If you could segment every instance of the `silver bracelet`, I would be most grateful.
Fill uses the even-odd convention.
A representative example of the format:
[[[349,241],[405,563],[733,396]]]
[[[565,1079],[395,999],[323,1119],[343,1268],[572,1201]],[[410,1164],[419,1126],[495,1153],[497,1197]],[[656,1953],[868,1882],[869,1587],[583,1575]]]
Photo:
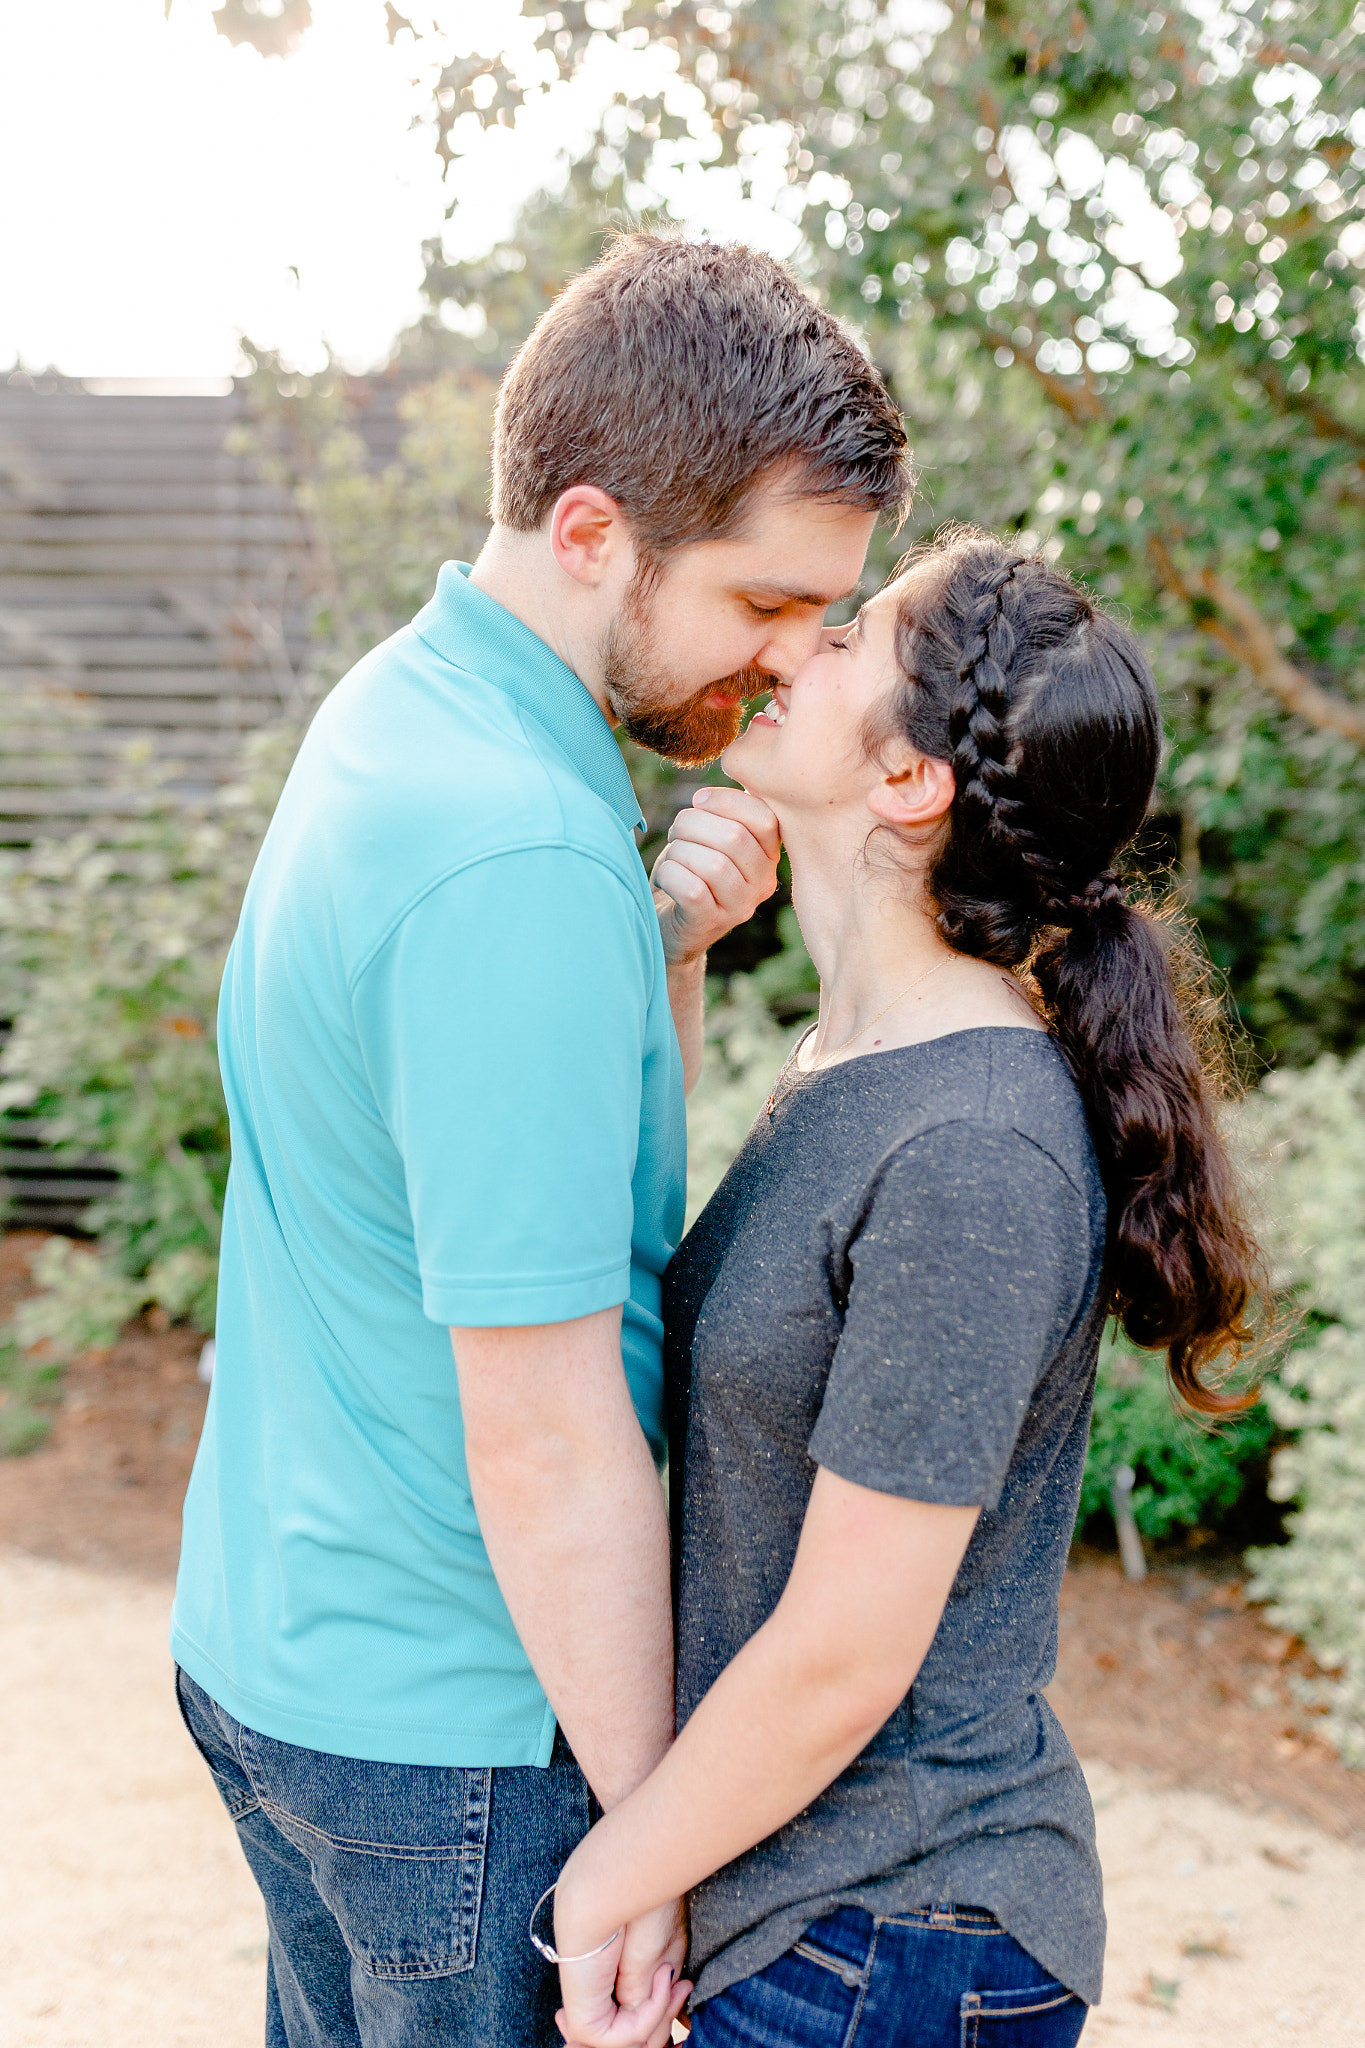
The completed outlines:
[[[606,1951],[624,1933],[624,1925],[596,1947],[580,1955],[570,1956],[561,1955],[550,1945],[542,1940],[534,1931],[536,1918],[545,1901],[553,1896],[557,1889],[557,1881],[540,1896],[532,1910],[528,1927],[528,1935],[532,1946],[546,1961],[556,1966],[588,1960]]]

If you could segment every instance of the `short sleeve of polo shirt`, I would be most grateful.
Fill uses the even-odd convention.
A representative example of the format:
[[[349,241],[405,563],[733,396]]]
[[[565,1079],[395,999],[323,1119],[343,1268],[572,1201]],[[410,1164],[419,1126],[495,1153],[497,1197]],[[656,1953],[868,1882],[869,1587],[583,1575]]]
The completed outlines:
[[[638,1146],[646,1017],[656,964],[639,899],[607,862],[563,845],[509,851],[476,862],[442,881],[415,903],[359,975],[353,999],[363,1055],[382,1115],[402,1159],[427,1318],[464,1327],[514,1327],[566,1321],[620,1304],[629,1294],[633,1218],[632,1181]]]
[[[809,1448],[813,1460],[858,1485],[931,1504],[995,1507],[1039,1376],[1074,1321],[1087,1283],[1091,1240],[1086,1207],[1077,1189],[1047,1153],[1015,1131],[965,1120],[945,1123],[899,1146],[879,1173],[867,1216],[849,1249],[852,1275],[847,1312]]]

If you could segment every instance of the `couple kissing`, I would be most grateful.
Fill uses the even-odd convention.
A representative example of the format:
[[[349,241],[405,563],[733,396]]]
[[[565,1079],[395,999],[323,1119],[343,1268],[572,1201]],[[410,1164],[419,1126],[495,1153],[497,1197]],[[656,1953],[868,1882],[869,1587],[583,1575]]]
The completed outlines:
[[[490,536],[474,565],[446,563],[429,604],[335,687],[306,736],[253,872],[223,983],[217,1040],[232,1127],[214,1382],[187,1503],[172,1639],[181,1712],[233,1820],[268,1913],[267,2048],[659,2048],[689,2025],[695,2048],[1070,2048],[1100,1993],[1105,1921],[1091,1807],[1080,1768],[1046,1700],[1104,1322],[1166,1352],[1176,1393],[1210,1411],[1262,1280],[1161,923],[1124,887],[1121,856],[1146,817],[1162,744],[1157,688],[1139,642],[1059,570],[989,534],[959,528],[912,552],[848,627],[824,620],[858,586],[875,526],[906,514],[911,480],[903,419],[858,344],[778,265],[748,248],[628,234],[549,307],[505,377],[496,408]],[[706,950],[774,891],[782,846],[821,1001],[716,1194],[684,1237],[685,1093],[700,1069]],[[618,731],[678,763],[722,762],[729,784],[701,787],[648,877]]]

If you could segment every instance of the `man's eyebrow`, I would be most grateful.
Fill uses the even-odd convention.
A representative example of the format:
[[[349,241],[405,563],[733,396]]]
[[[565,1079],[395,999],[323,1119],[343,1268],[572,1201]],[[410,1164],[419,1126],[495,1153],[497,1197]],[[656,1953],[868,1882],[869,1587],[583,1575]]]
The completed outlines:
[[[857,584],[835,593],[808,591],[798,584],[784,580],[765,577],[744,582],[743,588],[749,593],[779,596],[786,600],[824,609],[851,596],[857,588]]]

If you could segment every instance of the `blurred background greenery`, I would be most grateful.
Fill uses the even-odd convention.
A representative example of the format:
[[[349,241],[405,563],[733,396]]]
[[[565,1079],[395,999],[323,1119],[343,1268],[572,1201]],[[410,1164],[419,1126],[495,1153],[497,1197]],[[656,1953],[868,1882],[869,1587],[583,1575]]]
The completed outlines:
[[[1079,574],[1143,633],[1162,687],[1169,738],[1159,797],[1134,861],[1153,887],[1181,895],[1225,981],[1243,1039],[1249,1091],[1234,1120],[1259,1179],[1281,1287],[1298,1320],[1262,1404],[1214,1434],[1173,1410],[1156,1360],[1106,1347],[1081,1515],[1086,1534],[1111,1537],[1110,1480],[1130,1463],[1138,1525],[1151,1541],[1253,1542],[1260,1591],[1336,1677],[1312,1708],[1355,1762],[1365,1756],[1365,922],[1365,393],[1365,66],[1358,9],[1334,0],[1197,0],[1151,9],[1038,0],[750,0],[740,5],[525,0],[534,40],[446,64],[432,92],[430,145],[451,160],[471,122],[513,124],[525,99],[575,77],[604,39],[667,50],[672,81],[657,99],[612,103],[559,189],[529,203],[512,235],[474,263],[426,250],[427,313],[394,351],[405,433],[397,462],[374,470],[355,425],[356,387],[337,369],[306,378],[251,344],[251,447],[294,494],[314,538],[312,697],[426,600],[440,561],[477,554],[486,523],[488,430],[497,379],[543,307],[616,226],[665,212],[655,168],[660,149],[731,167],[746,191],[779,170],[774,209],[801,228],[793,266],[861,334],[907,415],[921,480],[908,529],[877,537],[865,584],[874,588],[906,543],[957,517],[1003,529]],[[195,809],[170,799],[148,761],[130,760],[144,813],[9,859],[0,886],[0,953],[17,1027],[3,1058],[3,1104],[41,1112],[64,1142],[110,1155],[124,1177],[89,1222],[95,1249],[50,1248],[38,1297],[0,1360],[10,1449],[36,1440],[56,1358],[101,1341],[149,1301],[208,1329],[227,1140],[213,1054],[213,996],[238,897],[299,728],[258,736],[234,788]],[[724,1170],[815,992],[791,908],[780,898],[715,954],[708,1067],[692,1107],[692,1211]],[[654,845],[694,780],[628,749]],[[279,43],[282,17],[242,3],[220,10],[225,34]],[[289,35],[307,33],[309,9],[291,3]],[[389,5],[390,37],[420,32]]]

